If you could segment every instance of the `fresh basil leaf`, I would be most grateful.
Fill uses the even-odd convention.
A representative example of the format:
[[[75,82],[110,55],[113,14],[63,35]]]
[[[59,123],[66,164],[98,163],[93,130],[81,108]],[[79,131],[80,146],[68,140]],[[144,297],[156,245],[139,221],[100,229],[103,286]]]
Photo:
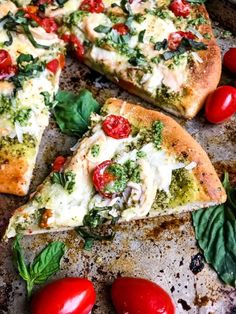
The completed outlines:
[[[206,261],[211,264],[218,274],[219,276],[225,283],[235,287],[236,285],[236,208],[236,189],[230,186],[228,174],[226,173],[224,178],[223,185],[227,194],[227,201],[223,204],[210,207],[207,209],[200,209],[192,214],[196,237],[198,241],[199,247],[203,250]]]
[[[13,249],[13,259],[16,265],[20,275],[25,281],[29,280],[30,276],[28,271],[27,266],[25,262],[23,251],[19,241],[22,238],[18,235],[17,235],[13,242],[12,251]]]
[[[46,248],[45,248],[38,254],[29,268],[30,277],[34,284],[39,284],[43,283],[48,279],[60,269],[60,262],[62,258],[66,251],[66,247],[64,243],[57,241],[48,244]]]
[[[46,50],[50,48],[50,46],[47,46],[37,43],[34,38],[31,32],[30,31],[28,24],[22,24],[23,29],[25,33],[25,34],[31,43],[35,48],[39,48],[46,49]]]
[[[72,193],[75,185],[75,175],[72,171],[69,171],[65,172],[54,172],[52,173],[51,182],[54,183],[61,185],[62,187],[70,193]]]
[[[138,37],[138,41],[141,43],[143,43],[144,37],[146,30],[142,30],[139,34]]]
[[[61,259],[65,253],[66,247],[64,243],[58,241],[49,243],[34,260],[31,265],[26,265],[24,258],[23,251],[19,241],[21,236],[16,236],[15,241],[14,239],[12,250],[13,248],[13,257],[19,273],[22,278],[26,281],[28,297],[30,297],[33,288],[35,284],[40,284],[44,282],[56,272],[60,269],[60,263]]]
[[[8,47],[9,46],[11,46],[13,42],[13,38],[11,33],[8,29],[6,32],[6,33],[8,37],[8,40],[4,42],[4,45]]]
[[[94,28],[94,32],[95,31],[99,33],[105,33],[105,34],[109,32],[110,32],[111,28],[103,25],[98,25],[98,26]]]
[[[164,40],[160,42],[156,42],[154,46],[154,50],[160,51],[161,49],[165,49],[163,50],[167,49],[168,45],[168,43],[167,39],[164,39]]]
[[[80,136],[87,131],[90,123],[90,117],[91,113],[95,112],[99,112],[100,108],[99,104],[93,97],[91,93],[87,90],[82,90],[78,95],[65,91],[59,91],[56,96],[56,100],[58,103],[54,108],[54,114],[56,121],[60,128],[62,132],[71,135],[76,135]]]

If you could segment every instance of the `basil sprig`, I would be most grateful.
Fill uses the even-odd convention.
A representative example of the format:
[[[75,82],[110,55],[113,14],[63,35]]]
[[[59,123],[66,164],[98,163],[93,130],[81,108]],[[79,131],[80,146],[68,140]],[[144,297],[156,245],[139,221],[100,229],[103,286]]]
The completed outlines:
[[[227,201],[223,204],[210,207],[207,209],[200,209],[192,214],[195,230],[196,238],[200,247],[203,251],[206,261],[211,264],[218,274],[222,281],[234,287],[236,286],[236,189],[231,186],[229,181],[229,177],[227,173],[225,173],[223,184],[227,194]]]
[[[35,285],[44,283],[47,280],[53,275],[60,269],[60,262],[62,258],[66,251],[66,247],[64,243],[57,241],[49,243],[34,259],[32,263],[27,265],[25,261],[23,250],[19,241],[21,237],[17,236],[13,243],[13,257],[19,273],[22,278],[26,281],[28,297],[30,297],[34,286]]]

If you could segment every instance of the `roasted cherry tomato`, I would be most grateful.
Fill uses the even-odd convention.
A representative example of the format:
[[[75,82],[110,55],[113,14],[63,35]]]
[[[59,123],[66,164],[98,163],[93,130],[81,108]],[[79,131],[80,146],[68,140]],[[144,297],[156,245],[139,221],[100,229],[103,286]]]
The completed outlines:
[[[51,72],[54,74],[56,74],[56,73],[59,68],[59,63],[58,59],[54,59],[52,60],[46,64],[46,68]]]
[[[120,35],[126,35],[129,31],[129,30],[128,26],[123,23],[118,23],[112,26],[112,28],[116,30]]]
[[[173,0],[170,5],[169,8],[175,15],[176,16],[180,16],[185,17],[189,16],[189,15],[191,11],[191,7],[189,3],[187,1],[183,0]]]
[[[230,48],[225,54],[223,60],[223,64],[227,69],[236,74],[236,47],[234,48]]]
[[[82,60],[84,56],[85,50],[84,52],[84,47],[81,42],[77,37],[76,35],[72,34],[70,37],[70,42],[75,50],[76,54],[76,55],[80,61],[81,60]]]
[[[231,117],[236,111],[236,88],[235,88],[231,86],[222,86],[217,88],[214,92],[209,95],[206,102],[205,113],[206,117],[209,122],[215,123],[219,123],[223,122]]]
[[[93,183],[96,190],[103,196],[108,197],[112,197],[112,194],[105,191],[106,186],[112,182],[114,182],[116,178],[115,177],[111,172],[107,171],[107,168],[113,163],[111,160],[107,160],[98,165],[94,170],[93,175]]]
[[[0,49],[0,70],[3,70],[12,65],[12,62],[10,54],[8,53],[9,52],[3,49]]]
[[[168,48],[171,50],[176,50],[179,46],[183,38],[194,39],[195,37],[195,35],[193,33],[189,32],[178,31],[176,32],[170,33],[168,40]]]
[[[93,13],[100,13],[104,12],[105,8],[102,0],[83,0],[80,6],[80,10],[87,11]]]
[[[109,136],[113,138],[118,139],[127,138],[129,135],[131,131],[131,126],[128,120],[125,118],[121,116],[113,115],[109,115],[104,121],[102,125],[102,128],[105,133]]]
[[[161,287],[154,283],[150,281],[145,279],[124,277],[120,277],[114,281],[111,292],[112,301],[116,310],[117,314],[122,314],[126,313],[131,314],[175,314],[175,307],[171,298]]]
[[[58,28],[58,26],[53,17],[46,17],[40,20],[42,21],[39,24],[40,26],[44,28],[47,33],[49,33],[56,32]]]
[[[59,172],[61,170],[65,163],[67,159],[68,158],[66,158],[62,156],[58,156],[54,161],[52,168],[52,172],[53,171]]]
[[[89,314],[93,307],[95,302],[96,296],[94,288],[92,282],[86,279],[80,278],[70,277],[72,278],[68,278],[60,279],[50,283],[42,288],[39,292],[34,295],[32,300],[31,307],[31,313],[34,314]]]
[[[13,76],[17,73],[17,67],[13,65],[14,66],[9,66],[4,69],[0,69],[0,80],[7,79],[8,79]]]

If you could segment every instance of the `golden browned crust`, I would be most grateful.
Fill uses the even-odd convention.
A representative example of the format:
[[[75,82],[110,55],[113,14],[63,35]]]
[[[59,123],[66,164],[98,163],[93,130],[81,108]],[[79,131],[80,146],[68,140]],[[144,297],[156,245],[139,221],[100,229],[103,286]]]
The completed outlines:
[[[102,74],[106,75],[106,77],[120,86],[129,92],[136,95],[153,104],[162,108],[166,111],[178,116],[182,116],[189,119],[193,118],[203,106],[207,96],[216,88],[220,79],[222,66],[221,63],[221,55],[219,47],[214,36],[207,11],[204,5],[199,6],[195,6],[195,15],[204,17],[207,21],[207,24],[200,25],[199,28],[200,33],[210,35],[212,39],[201,39],[208,46],[207,50],[197,51],[198,55],[202,59],[202,63],[191,61],[188,73],[187,81],[184,85],[182,95],[176,96],[173,100],[163,97],[163,95],[153,97],[146,91],[139,87],[127,76],[123,73],[122,77],[118,76],[113,73],[109,73],[103,70],[100,65],[88,56],[85,56],[84,63]]]
[[[130,122],[138,127],[149,127],[155,120],[159,120],[164,123],[163,138],[163,145],[170,151],[174,153],[177,157],[181,157],[188,160],[190,162],[195,161],[197,165],[193,170],[195,176],[198,182],[200,189],[199,194],[201,201],[213,201],[217,203],[225,202],[226,198],[226,195],[223,187],[207,154],[197,142],[175,121],[171,118],[159,112],[145,109],[142,107],[131,104],[118,99],[111,98],[106,101],[104,107],[109,113],[120,114],[126,117]]]
[[[0,163],[0,193],[14,194],[19,196],[23,196],[27,194],[29,186],[31,175],[32,167],[29,165],[27,160],[23,158],[15,158],[6,153],[4,161]]]

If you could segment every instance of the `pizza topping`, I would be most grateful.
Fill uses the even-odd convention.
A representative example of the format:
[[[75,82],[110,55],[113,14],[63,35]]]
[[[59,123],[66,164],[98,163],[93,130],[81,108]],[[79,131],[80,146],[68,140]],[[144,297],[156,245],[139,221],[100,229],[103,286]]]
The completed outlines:
[[[48,228],[49,226],[49,220],[53,215],[52,211],[49,209],[44,209],[42,213],[41,218],[39,224],[40,228]]]
[[[125,35],[129,32],[129,28],[126,24],[122,23],[119,23],[114,25],[113,24],[112,29],[113,29],[117,31],[120,35]]]
[[[75,51],[76,55],[77,56],[79,60],[83,60],[84,54],[85,54],[85,50],[83,45],[79,39],[78,39],[76,35],[72,34],[63,34],[61,38],[67,43],[71,44],[71,45]]]
[[[29,6],[24,9],[25,13],[25,17],[29,18],[33,20],[40,26],[44,28],[47,33],[56,32],[58,28],[58,26],[53,17],[41,17],[38,15],[39,11],[39,8],[36,6]]]
[[[17,71],[17,67],[13,65],[12,64],[11,56],[10,55],[6,50],[2,49],[0,49],[0,80],[8,79],[15,75]]]
[[[52,174],[51,178],[51,182],[54,184],[58,184],[62,186],[65,190],[67,190],[70,195],[74,190],[75,184],[75,173],[71,172],[73,171],[57,172],[55,170]]]
[[[191,11],[191,7],[189,3],[185,0],[173,0],[170,5],[169,8],[175,15],[176,16],[180,16],[185,17],[189,16]]]
[[[58,72],[59,67],[59,63],[58,59],[54,59],[52,60],[46,64],[46,68],[51,72],[54,74],[56,74],[57,70]]]
[[[105,133],[109,136],[113,138],[118,139],[126,138],[130,135],[131,131],[131,126],[128,120],[125,118],[121,116],[113,115],[109,115],[104,121],[102,125],[102,128]]]
[[[87,11],[93,13],[100,13],[104,12],[105,8],[102,0],[83,0],[81,4],[79,9],[83,11]]]
[[[52,171],[57,172],[61,171],[67,159],[68,158],[66,158],[63,156],[57,156],[54,162],[52,167]]]
[[[94,158],[98,156],[100,152],[100,146],[98,144],[94,144],[91,148],[91,153]]]
[[[95,169],[93,173],[93,183],[95,188],[102,196],[110,198],[114,195],[119,194],[124,191],[127,185],[128,179],[125,167],[120,164],[110,161],[112,160],[107,160],[98,165]]]
[[[195,37],[195,35],[193,33],[189,32],[178,31],[170,34],[168,40],[168,48],[171,50],[176,50],[180,45],[182,39],[185,38],[190,39],[194,39]]]

